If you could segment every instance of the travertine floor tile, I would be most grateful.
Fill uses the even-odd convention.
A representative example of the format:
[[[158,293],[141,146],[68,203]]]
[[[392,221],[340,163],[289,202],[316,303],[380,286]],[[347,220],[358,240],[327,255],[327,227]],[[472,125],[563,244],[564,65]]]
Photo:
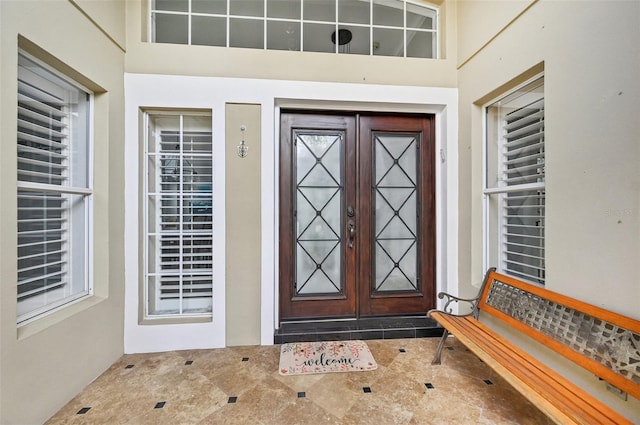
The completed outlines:
[[[184,424],[320,425],[409,424],[551,424],[539,411],[462,345],[451,339],[448,344],[452,349],[444,352],[442,366],[432,366],[431,362],[439,339],[424,338],[366,341],[379,365],[376,371],[280,377],[278,370],[280,346],[233,347],[213,350],[190,350],[159,353],[125,355],[49,420],[46,424],[139,424],[143,425]]]

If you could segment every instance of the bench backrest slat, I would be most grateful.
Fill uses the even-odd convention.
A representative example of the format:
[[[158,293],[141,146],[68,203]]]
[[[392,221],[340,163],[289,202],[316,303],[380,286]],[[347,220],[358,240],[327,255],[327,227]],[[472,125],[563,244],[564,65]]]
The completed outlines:
[[[538,341],[620,389],[640,399],[640,321],[595,306],[496,272],[492,270],[487,274],[478,305],[478,309],[499,319]]]

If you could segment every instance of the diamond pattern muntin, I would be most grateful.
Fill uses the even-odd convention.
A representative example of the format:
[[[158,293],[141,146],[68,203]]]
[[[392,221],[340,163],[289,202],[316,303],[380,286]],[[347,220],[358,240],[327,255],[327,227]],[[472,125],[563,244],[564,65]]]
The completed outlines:
[[[416,137],[411,135],[403,136],[378,135],[375,137],[376,145],[376,186],[405,187],[415,187],[416,165],[416,151],[417,141]]]
[[[377,240],[399,240],[406,239],[414,241],[416,237],[411,228],[409,228],[403,220],[398,216],[392,216],[389,220],[378,234],[377,236]]]
[[[374,137],[375,145],[375,252],[375,277],[374,290],[379,292],[390,291],[418,291],[417,265],[417,138],[413,135],[400,135],[378,134]]]
[[[385,255],[380,255],[376,264],[376,290],[385,291],[391,291],[404,290],[408,287],[415,288],[414,284],[417,270],[416,263],[416,240],[395,240],[382,240],[378,241],[378,249],[382,251]]]
[[[299,241],[299,246],[314,263],[314,268],[319,264],[323,262],[331,255],[335,248],[338,244],[338,240],[313,240],[311,241]]]
[[[296,279],[295,294],[300,295],[333,294],[342,292],[342,273],[341,254],[342,250],[341,225],[341,215],[343,190],[342,175],[342,155],[343,135],[334,131],[329,132],[297,133],[295,137],[296,171]]]
[[[411,195],[415,192],[415,186],[407,188],[399,187],[386,187],[379,185],[376,191],[380,194],[384,201],[384,204],[388,206],[392,211],[396,211],[401,209],[410,199]]]
[[[340,251],[335,249],[339,246],[339,242],[333,241],[316,241],[299,241],[297,248],[297,290],[299,295],[304,295],[333,292],[339,292],[340,288],[337,285],[336,278],[339,277],[340,269]]]
[[[414,182],[408,177],[407,173],[403,171],[399,164],[394,164],[382,177],[378,183],[379,186],[383,186],[396,187],[400,188],[405,187],[405,188],[415,186]]]
[[[296,153],[297,185],[302,186],[341,187],[341,155],[342,137],[334,133],[321,137],[317,134],[309,135],[298,134],[296,138]]]
[[[376,195],[376,217],[379,222],[384,224],[376,229],[376,238],[415,238],[416,236],[413,230],[417,226],[415,189],[408,190],[403,188],[382,188],[378,187]],[[391,192],[390,194],[400,195],[401,199],[404,198],[404,201],[396,202],[396,205],[391,205],[389,193],[384,192]]]

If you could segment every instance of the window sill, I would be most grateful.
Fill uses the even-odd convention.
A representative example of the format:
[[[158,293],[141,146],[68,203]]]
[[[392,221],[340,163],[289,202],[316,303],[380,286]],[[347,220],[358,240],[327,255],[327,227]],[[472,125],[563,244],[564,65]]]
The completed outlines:
[[[17,339],[22,340],[32,336],[53,326],[64,321],[81,312],[97,305],[106,300],[106,298],[100,297],[93,295],[88,295],[58,308],[28,321],[23,324],[19,324],[17,330]]]
[[[140,320],[139,324],[144,326],[149,325],[163,325],[186,324],[209,323],[213,321],[211,314],[206,316],[191,316],[171,317],[145,318]]]

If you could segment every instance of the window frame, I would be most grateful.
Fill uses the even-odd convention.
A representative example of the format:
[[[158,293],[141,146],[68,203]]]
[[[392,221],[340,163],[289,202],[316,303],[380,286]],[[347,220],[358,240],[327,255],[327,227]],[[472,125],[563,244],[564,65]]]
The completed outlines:
[[[141,180],[142,188],[141,192],[142,214],[141,220],[142,252],[142,259],[141,322],[146,323],[165,323],[165,319],[182,321],[186,320],[211,319],[213,312],[213,294],[214,260],[215,243],[213,237],[214,226],[213,215],[213,189],[214,179],[213,130],[212,111],[197,109],[168,109],[148,109],[142,110],[142,130],[141,163],[142,176]],[[151,272],[151,251],[149,247],[151,235],[150,226],[150,197],[160,195],[154,195],[149,191],[150,185],[149,167],[150,155],[150,131],[151,119],[153,117],[177,117],[180,121],[180,132],[184,134],[183,117],[204,117],[210,120],[211,151],[207,151],[211,166],[211,178],[209,196],[211,200],[211,204],[209,213],[211,226],[209,233],[211,240],[211,269],[208,275],[211,281],[209,311],[201,312],[183,312],[182,295],[182,286],[180,290],[180,304],[178,313],[155,313],[151,311],[151,297],[156,297],[157,293],[151,290],[151,277],[157,274]],[[183,194],[183,182],[179,182],[180,187],[179,196]],[[177,276],[182,278],[184,269],[180,268]],[[184,155],[181,147],[178,155]],[[178,262],[182,264],[184,253]],[[156,181],[155,184],[162,185],[162,181]],[[181,238],[184,233],[180,230]]]
[[[79,167],[73,163],[79,158],[86,173],[86,181],[80,186],[25,181],[18,178],[20,167],[16,169],[16,201],[20,199],[20,193],[28,192],[58,195],[81,196],[83,205],[81,213],[83,217],[79,225],[69,225],[70,230],[65,238],[67,245],[77,245],[77,241],[71,242],[77,232],[82,232],[82,250],[67,248],[67,264],[78,264],[77,251],[82,252],[82,289],[54,301],[45,303],[41,306],[20,314],[17,307],[16,321],[19,328],[36,320],[54,313],[69,305],[94,296],[93,268],[94,238],[93,205],[94,201],[94,145],[95,93],[79,82],[22,49],[18,49],[17,83],[21,78],[30,79],[21,73],[21,62],[25,60],[38,67],[46,75],[36,74],[47,85],[60,86],[60,83],[67,85],[86,97],[85,130],[86,139],[80,142],[85,146],[85,153],[75,159],[70,153],[67,158],[69,163],[68,168],[71,172]],[[66,146],[77,146],[77,137],[72,138],[72,134],[68,134]],[[20,124],[16,126],[16,149],[20,146],[19,135]],[[20,258],[16,250],[17,278],[21,269],[18,263]],[[67,271],[71,279],[78,279],[77,272]],[[74,208],[70,205],[64,209],[67,215]],[[17,248],[21,231],[17,228]],[[20,163],[20,157],[16,151],[16,163]],[[20,214],[16,210],[16,221],[20,220]],[[32,83],[39,90],[47,89]],[[20,295],[16,290],[16,304]],[[46,293],[41,293],[40,296],[46,296]],[[15,107],[19,109],[19,101]],[[67,283],[72,290],[73,285]],[[16,285],[21,284],[16,279]]]
[[[500,156],[505,154],[504,145],[505,139],[501,133],[497,139],[490,139],[489,108],[499,102],[509,98],[525,88],[539,83],[538,87],[542,87],[542,97],[538,101],[545,102],[545,73],[538,73],[532,77],[502,92],[481,106],[483,139],[482,146],[482,185],[483,207],[483,268],[496,267],[500,272],[512,275],[536,285],[544,286],[546,278],[546,264],[541,267],[541,275],[537,277],[510,273],[506,268],[502,246],[506,244],[506,237],[503,229],[506,225],[505,217],[501,210],[503,209],[505,196],[518,192],[537,191],[537,195],[542,201],[541,205],[544,209],[540,216],[543,222],[541,228],[543,233],[542,240],[542,260],[546,263],[546,233],[545,229],[546,213],[546,172],[542,174],[542,181],[511,185],[506,185],[503,180],[494,185],[490,185],[489,176],[492,171],[497,176],[504,172],[504,162],[497,158],[490,158],[491,152],[489,146],[492,142],[498,144],[495,153]],[[546,138],[543,136],[541,169],[546,167]],[[545,119],[544,112],[542,118],[543,123]],[[544,132],[544,124],[540,125]]]
[[[156,43],[155,15],[174,16],[187,16],[187,43],[167,43],[172,44],[192,45],[193,30],[192,17],[196,17],[225,19],[225,45],[215,45],[221,47],[237,47],[231,45],[231,31],[230,26],[231,20],[245,20],[259,22],[263,29],[261,48],[246,46],[244,47],[265,50],[283,50],[268,47],[269,40],[268,35],[269,23],[290,23],[298,25],[299,38],[297,48],[289,50],[301,52],[330,52],[322,50],[305,50],[305,25],[333,25],[338,38],[340,29],[357,28],[363,28],[367,30],[369,35],[369,53],[355,53],[356,54],[372,56],[432,59],[440,59],[440,41],[441,37],[440,10],[437,6],[410,0],[369,0],[369,24],[341,21],[339,15],[340,5],[338,0],[335,4],[335,15],[333,21],[325,20],[318,20],[305,18],[304,7],[304,0],[300,0],[301,4],[299,18],[269,17],[268,0],[264,0],[262,16],[248,14],[242,15],[231,13],[230,0],[227,0],[226,14],[218,13],[192,12],[192,0],[188,0],[187,11],[154,9],[155,0],[149,0],[147,10],[148,23],[147,38],[151,43]],[[389,2],[396,2],[402,5],[403,15],[403,22],[402,26],[374,24],[374,15],[375,1],[382,5]],[[397,31],[402,30],[402,54],[392,55],[375,54],[375,50],[380,46],[380,40],[374,40],[374,32],[379,31]],[[432,53],[430,57],[416,56],[407,55],[409,49],[408,42],[420,33],[431,34],[431,45]],[[434,15],[432,28],[421,28],[417,26],[408,26],[407,17],[408,13],[416,14],[409,10],[411,6],[423,8],[431,11]],[[352,54],[347,49],[343,49],[338,43],[334,43],[334,54]],[[211,46],[206,44],[195,44],[198,45]]]

